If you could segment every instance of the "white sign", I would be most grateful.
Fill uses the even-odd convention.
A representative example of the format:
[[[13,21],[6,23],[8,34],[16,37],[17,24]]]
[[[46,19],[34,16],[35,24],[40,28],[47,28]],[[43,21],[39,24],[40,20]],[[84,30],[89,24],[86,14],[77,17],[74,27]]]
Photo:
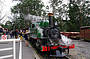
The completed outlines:
[[[7,39],[7,35],[2,35],[1,38],[2,40],[6,40]]]

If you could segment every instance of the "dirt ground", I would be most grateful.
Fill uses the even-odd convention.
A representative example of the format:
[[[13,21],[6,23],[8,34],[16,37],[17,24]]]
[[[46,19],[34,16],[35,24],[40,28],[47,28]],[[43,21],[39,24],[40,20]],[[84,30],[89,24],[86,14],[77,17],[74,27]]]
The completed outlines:
[[[87,42],[79,40],[73,40],[73,42],[75,45],[75,49],[71,49],[70,51],[71,59],[90,59],[90,42]]]

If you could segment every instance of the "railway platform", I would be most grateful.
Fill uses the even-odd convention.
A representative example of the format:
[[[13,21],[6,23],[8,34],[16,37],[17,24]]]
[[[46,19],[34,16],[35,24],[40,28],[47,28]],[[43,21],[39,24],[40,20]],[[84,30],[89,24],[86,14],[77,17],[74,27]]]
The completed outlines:
[[[24,42],[22,42],[22,59],[36,59],[34,58],[39,59],[40,59],[33,48],[31,46],[27,47],[26,47]],[[13,45],[13,43],[11,42],[4,42],[6,43],[2,42],[4,43],[0,43],[0,49],[12,47]],[[13,50],[9,50],[7,51],[0,51],[0,56],[4,56],[8,55],[13,54]],[[16,43],[16,59],[19,59],[19,44],[21,43],[17,42]],[[5,59],[13,59],[13,57],[7,57],[9,58],[4,58]],[[2,59],[3,59],[3,58],[2,58]]]

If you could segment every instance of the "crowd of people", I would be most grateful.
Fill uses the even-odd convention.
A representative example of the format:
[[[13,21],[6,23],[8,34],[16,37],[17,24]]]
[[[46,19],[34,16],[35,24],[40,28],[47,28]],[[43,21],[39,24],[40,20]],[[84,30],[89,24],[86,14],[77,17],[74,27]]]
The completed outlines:
[[[17,29],[12,30],[4,29],[0,28],[0,33],[4,33],[0,35],[0,36],[3,35],[7,35],[8,40],[9,39],[14,38],[16,39],[20,37],[21,38],[22,36],[22,40],[24,40],[27,47],[29,43],[28,43],[30,31],[29,28],[19,30]]]

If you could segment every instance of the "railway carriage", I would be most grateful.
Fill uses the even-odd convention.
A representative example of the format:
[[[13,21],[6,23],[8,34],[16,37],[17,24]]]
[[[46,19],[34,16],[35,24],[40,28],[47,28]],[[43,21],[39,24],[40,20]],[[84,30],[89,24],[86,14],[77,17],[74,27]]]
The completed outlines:
[[[90,41],[90,26],[82,26],[80,29],[80,38],[86,40],[86,41]]]

